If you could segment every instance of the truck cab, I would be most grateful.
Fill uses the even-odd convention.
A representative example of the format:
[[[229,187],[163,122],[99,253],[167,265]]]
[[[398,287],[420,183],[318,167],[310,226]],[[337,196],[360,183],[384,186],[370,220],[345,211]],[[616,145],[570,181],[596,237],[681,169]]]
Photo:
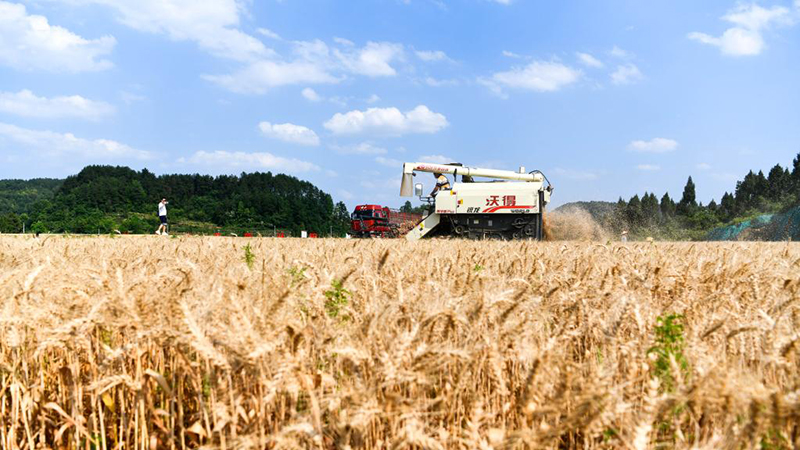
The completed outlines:
[[[405,232],[418,223],[421,218],[420,214],[401,212],[398,210],[379,205],[371,204],[357,205],[351,216],[351,236],[359,238],[379,237],[388,238],[394,238],[399,236],[401,231]]]
[[[391,237],[392,230],[389,218],[388,209],[379,205],[357,205],[351,216],[351,234],[355,237]]]

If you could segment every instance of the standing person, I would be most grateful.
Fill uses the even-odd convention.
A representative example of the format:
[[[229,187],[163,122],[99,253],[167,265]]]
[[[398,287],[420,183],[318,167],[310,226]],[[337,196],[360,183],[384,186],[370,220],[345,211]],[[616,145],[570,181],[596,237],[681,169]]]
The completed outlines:
[[[441,173],[435,173],[433,174],[436,179],[436,184],[434,188],[429,195],[434,198],[440,190],[449,190],[450,188],[449,180]]]
[[[156,232],[157,235],[167,235],[167,228],[168,224],[167,219],[167,210],[166,206],[168,202],[167,202],[166,198],[162,198],[161,202],[158,205],[158,213],[160,221],[160,224]]]

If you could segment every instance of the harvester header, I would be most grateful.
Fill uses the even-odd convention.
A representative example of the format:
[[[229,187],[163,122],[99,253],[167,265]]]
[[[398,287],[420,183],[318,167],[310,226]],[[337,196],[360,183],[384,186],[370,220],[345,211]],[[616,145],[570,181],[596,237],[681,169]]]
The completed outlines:
[[[512,171],[469,167],[455,164],[438,164],[419,162],[410,162],[403,165],[403,174],[400,195],[404,197],[410,197],[414,196],[413,179],[414,172],[423,172],[449,174],[456,176],[479,177],[530,182],[544,182],[544,176],[538,171],[526,173],[524,167],[520,168],[519,172]]]

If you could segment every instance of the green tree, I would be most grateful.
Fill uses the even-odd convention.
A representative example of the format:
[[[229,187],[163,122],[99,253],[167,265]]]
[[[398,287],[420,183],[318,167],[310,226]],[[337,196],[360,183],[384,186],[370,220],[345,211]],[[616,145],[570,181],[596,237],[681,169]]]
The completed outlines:
[[[638,195],[631,198],[626,207],[625,214],[626,220],[629,225],[632,229],[637,229],[643,225],[643,215],[642,210],[641,201]]]
[[[645,193],[641,201],[641,206],[643,221],[643,225],[649,228],[655,227],[660,221],[660,209],[658,200],[654,194],[645,192]]]
[[[691,176],[688,179],[683,191],[683,195],[676,208],[676,214],[683,216],[687,216],[694,212],[697,207],[695,185]]]
[[[736,213],[736,206],[735,199],[733,195],[727,192],[725,192],[722,197],[717,213],[718,217],[723,221],[727,221],[732,219]]]
[[[627,209],[628,203],[620,196],[615,206],[612,216],[613,217],[610,224],[615,232],[620,232],[630,227],[628,223],[627,216]]]
[[[761,210],[764,205],[764,200],[768,192],[768,183],[762,172],[755,174],[753,171],[749,171],[742,181],[737,182],[735,194],[737,209],[737,214],[742,214],[752,210]]]
[[[122,233],[139,234],[147,234],[151,233],[156,229],[156,225],[149,223],[137,215],[131,215],[120,223],[119,229]]]
[[[400,209],[401,212],[406,213],[411,213],[413,209],[412,203],[411,202],[407,200],[404,204]]]
[[[22,233],[22,223],[18,215],[12,212],[10,212],[0,216],[0,232],[5,233]]]
[[[662,220],[667,221],[675,216],[676,209],[676,205],[667,192],[665,192],[661,199],[659,208],[661,213]]]
[[[35,221],[31,226],[31,232],[37,234],[43,233],[47,233],[48,232],[47,228],[44,224],[44,223],[40,221]]]
[[[713,198],[709,203],[706,208],[707,210],[715,215],[716,215],[717,212],[719,207],[715,200]]]
[[[793,160],[791,175],[791,184],[790,188],[795,196],[797,201],[800,201],[800,152]]]
[[[791,174],[788,170],[781,167],[780,165],[776,164],[769,172],[767,177],[768,185],[767,198],[773,201],[778,201],[789,194],[790,194],[791,184]]]
[[[708,230],[718,225],[718,221],[713,212],[706,208],[696,208],[690,215],[685,218],[690,227],[697,230]]]
[[[345,204],[340,201],[335,204],[332,220],[332,228],[336,236],[341,237],[350,231],[350,214]]]

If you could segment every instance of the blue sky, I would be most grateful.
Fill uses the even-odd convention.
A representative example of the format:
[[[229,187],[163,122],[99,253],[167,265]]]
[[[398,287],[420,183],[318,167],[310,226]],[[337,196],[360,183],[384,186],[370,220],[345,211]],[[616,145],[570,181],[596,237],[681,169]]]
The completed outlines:
[[[368,202],[397,206],[402,161],[460,162],[477,167],[542,169],[555,186],[554,204],[580,200],[614,200],[647,190],[679,196],[688,175],[693,176],[702,202],[719,197],[750,169],[766,171],[777,162],[787,167],[800,148],[800,1],[589,1],[551,2],[527,0],[203,0],[33,0],[0,2],[0,178],[64,177],[89,164],[119,164],[160,173],[233,173],[263,171],[288,173],[310,181],[350,206]]]

